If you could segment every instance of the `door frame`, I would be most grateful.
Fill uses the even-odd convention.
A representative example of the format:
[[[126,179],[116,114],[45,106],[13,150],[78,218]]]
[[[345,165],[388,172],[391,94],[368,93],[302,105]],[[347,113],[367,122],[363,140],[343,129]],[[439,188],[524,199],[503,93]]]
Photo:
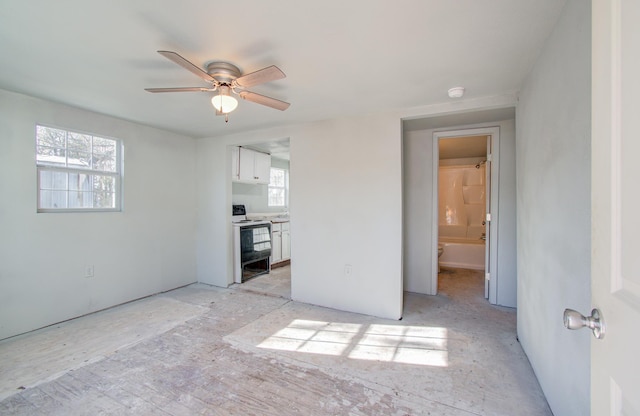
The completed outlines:
[[[498,256],[499,196],[499,157],[500,129],[498,125],[494,127],[482,127],[463,129],[437,131],[433,132],[433,146],[432,205],[432,240],[431,244],[432,250],[432,265],[430,286],[432,294],[437,294],[438,282],[438,219],[439,209],[438,205],[439,157],[439,140],[456,137],[475,136],[483,135],[491,137],[491,184],[488,190],[491,207],[491,220],[489,224],[489,246],[484,250],[489,250],[489,268],[491,272],[489,285],[489,303],[497,304],[499,277],[497,271]]]

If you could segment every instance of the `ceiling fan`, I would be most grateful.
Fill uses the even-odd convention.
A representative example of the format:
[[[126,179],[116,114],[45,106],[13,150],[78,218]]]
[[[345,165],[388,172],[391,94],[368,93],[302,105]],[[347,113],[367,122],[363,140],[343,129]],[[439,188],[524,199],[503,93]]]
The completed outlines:
[[[212,99],[212,103],[216,110],[216,115],[225,115],[225,119],[228,123],[228,114],[236,108],[238,103],[231,93],[238,95],[243,99],[283,111],[290,107],[289,103],[253,92],[246,90],[246,88],[287,77],[279,68],[273,65],[245,75],[234,65],[226,62],[211,62],[206,65],[206,72],[175,52],[162,50],[157,52],[177,64],[188,70],[212,85],[208,87],[147,88],[145,90],[153,93],[176,92],[219,92]]]

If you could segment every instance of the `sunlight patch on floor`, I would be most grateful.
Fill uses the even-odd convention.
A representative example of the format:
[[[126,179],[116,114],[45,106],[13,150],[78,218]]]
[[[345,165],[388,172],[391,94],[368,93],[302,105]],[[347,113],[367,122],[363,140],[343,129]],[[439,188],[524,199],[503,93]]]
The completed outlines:
[[[341,323],[296,319],[288,325],[263,341],[257,346],[260,348],[347,357],[351,359],[366,360],[444,367],[448,366],[447,335],[447,328],[372,324]]]

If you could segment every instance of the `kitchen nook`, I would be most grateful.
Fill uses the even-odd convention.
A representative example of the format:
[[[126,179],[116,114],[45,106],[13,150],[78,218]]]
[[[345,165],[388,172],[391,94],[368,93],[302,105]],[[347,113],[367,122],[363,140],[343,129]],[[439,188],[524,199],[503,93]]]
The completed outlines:
[[[233,278],[234,284],[242,290],[246,290],[290,298],[291,228],[288,208],[289,194],[289,171],[288,140],[248,146],[233,146],[231,150],[232,188]]]

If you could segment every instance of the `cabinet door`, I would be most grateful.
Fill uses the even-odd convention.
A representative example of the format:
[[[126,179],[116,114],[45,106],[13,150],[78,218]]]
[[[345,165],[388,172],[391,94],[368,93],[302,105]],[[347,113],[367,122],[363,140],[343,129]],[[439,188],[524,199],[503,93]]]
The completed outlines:
[[[249,182],[255,182],[254,168],[255,160],[255,152],[241,147],[239,149],[239,180]]]
[[[254,173],[255,179],[258,183],[267,184],[270,182],[270,178],[271,158],[269,154],[260,153],[259,151],[254,154]]]
[[[232,180],[237,181],[239,178],[239,152],[240,148],[238,147],[232,147],[231,162],[231,170]]]
[[[282,231],[281,240],[281,256],[282,260],[286,260],[290,259],[291,255],[290,252],[290,233],[287,229],[287,231]]]
[[[272,248],[271,263],[273,264],[282,261],[282,236],[280,231],[273,231],[272,234],[272,242],[271,240]]]

